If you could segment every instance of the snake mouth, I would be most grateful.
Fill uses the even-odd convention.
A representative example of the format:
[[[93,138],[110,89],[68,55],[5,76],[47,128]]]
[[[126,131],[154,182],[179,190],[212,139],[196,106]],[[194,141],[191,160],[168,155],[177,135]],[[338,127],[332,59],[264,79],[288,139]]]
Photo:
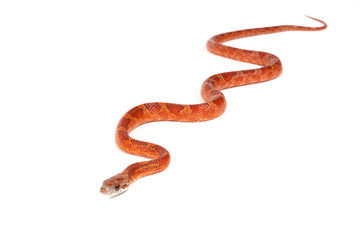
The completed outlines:
[[[114,198],[120,195],[121,195],[127,191],[129,189],[125,189],[125,190],[120,191],[109,196],[110,199]]]
[[[100,188],[100,192],[105,195],[111,197],[109,198],[113,198],[122,194],[128,190],[128,187],[124,188],[119,188],[121,189],[117,190],[113,187],[105,185],[104,185]]]

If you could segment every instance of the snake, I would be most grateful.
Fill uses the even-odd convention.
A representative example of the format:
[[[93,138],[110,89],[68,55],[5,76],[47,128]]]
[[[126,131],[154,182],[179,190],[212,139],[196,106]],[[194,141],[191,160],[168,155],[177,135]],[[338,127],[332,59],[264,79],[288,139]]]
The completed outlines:
[[[241,86],[269,81],[279,76],[282,72],[282,65],[280,59],[276,56],[270,53],[237,48],[225,45],[223,43],[231,40],[253,36],[289,31],[316,31],[325,29],[328,25],[323,21],[309,16],[305,16],[322,24],[322,26],[314,27],[291,25],[283,25],[246,29],[218,34],[209,39],[206,46],[208,51],[216,55],[242,62],[258,65],[258,68],[227,72],[216,74],[209,77],[203,82],[201,89],[201,95],[204,102],[199,104],[179,104],[163,102],[152,102],[139,105],[131,109],[123,115],[118,124],[116,130],[115,138],[117,146],[123,151],[130,154],[140,156],[150,160],[133,163],[125,168],[122,172],[104,181],[100,189],[100,193],[113,197],[119,195],[127,191],[130,185],[141,178],[161,172],[167,168],[170,162],[170,153],[163,147],[157,144],[139,140],[132,138],[129,134],[136,128],[146,123],[162,121],[191,122],[201,122],[215,119],[223,114],[227,105],[225,97],[221,90]]]

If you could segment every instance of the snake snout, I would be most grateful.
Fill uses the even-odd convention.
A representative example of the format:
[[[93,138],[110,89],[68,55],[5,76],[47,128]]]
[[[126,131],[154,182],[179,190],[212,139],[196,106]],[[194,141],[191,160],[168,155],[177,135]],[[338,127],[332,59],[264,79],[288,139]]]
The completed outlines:
[[[109,189],[110,191],[110,187],[103,185],[100,189],[100,191],[102,194],[109,195],[110,193]]]

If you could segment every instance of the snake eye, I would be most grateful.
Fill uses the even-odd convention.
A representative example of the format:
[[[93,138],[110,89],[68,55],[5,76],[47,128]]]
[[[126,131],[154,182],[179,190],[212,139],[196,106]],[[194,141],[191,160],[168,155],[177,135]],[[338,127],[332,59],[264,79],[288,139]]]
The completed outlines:
[[[120,185],[116,185],[115,188],[115,190],[119,190],[120,189]]]

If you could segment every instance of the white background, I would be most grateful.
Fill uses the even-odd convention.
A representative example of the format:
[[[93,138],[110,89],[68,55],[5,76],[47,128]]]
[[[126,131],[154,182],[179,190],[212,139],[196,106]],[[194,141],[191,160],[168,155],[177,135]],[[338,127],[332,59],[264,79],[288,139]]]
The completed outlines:
[[[329,1],[179,1],[45,1],[4,1],[0,3],[0,201],[0,239],[270,239],[361,239],[361,204],[360,51],[360,2],[355,0]],[[133,132],[133,137],[154,142],[166,147],[172,154],[171,164],[165,172],[139,180],[125,194],[110,200],[98,192],[103,180],[121,171],[130,164],[143,159],[125,154],[116,147],[114,140],[115,128],[120,117],[133,106],[146,102],[161,101],[180,103],[201,103],[200,88],[204,79],[216,73],[255,67],[222,58],[206,52],[205,44],[208,38],[218,33],[246,28],[288,24],[315,26],[321,25],[306,18],[304,14],[322,19],[330,25],[327,30],[319,32],[293,32],[249,38],[230,42],[232,46],[271,52],[280,57],[284,67],[284,73],[274,81],[224,91],[228,102],[226,113],[221,118],[205,123],[155,123],[143,126]]]

